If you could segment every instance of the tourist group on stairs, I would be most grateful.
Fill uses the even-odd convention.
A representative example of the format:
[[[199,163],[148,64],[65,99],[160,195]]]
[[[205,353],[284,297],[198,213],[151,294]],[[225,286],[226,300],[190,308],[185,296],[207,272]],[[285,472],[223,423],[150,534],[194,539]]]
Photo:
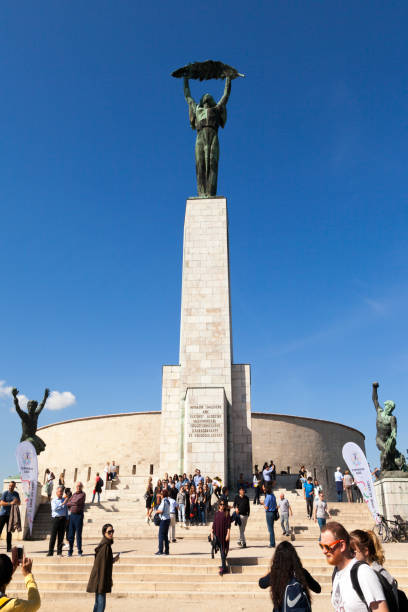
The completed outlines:
[[[229,572],[227,560],[234,526],[239,530],[238,547],[247,548],[246,529],[251,516],[249,489],[253,488],[253,504],[263,506],[270,547],[276,549],[272,559],[270,572],[259,580],[261,588],[269,588],[275,612],[306,612],[313,608],[312,594],[322,591],[319,584],[302,564],[291,541],[282,540],[276,548],[275,525],[279,519],[283,536],[293,536],[288,520],[293,516],[291,504],[283,492],[275,496],[276,468],[272,460],[260,470],[255,466],[252,482],[246,483],[241,473],[235,488],[237,493],[231,497],[229,490],[218,477],[212,478],[196,469],[194,474],[166,475],[154,485],[150,476],[145,490],[146,522],[158,524],[158,545],[157,556],[170,554],[170,543],[176,543],[176,523],[186,529],[211,524],[208,536],[212,555],[219,552],[221,557],[219,575]],[[405,596],[390,573],[384,569],[384,555],[379,542],[374,533],[360,529],[348,533],[341,523],[333,521],[322,487],[303,467],[299,470],[306,507],[306,516],[316,522],[320,529],[319,545],[329,565],[333,566],[332,604],[335,612],[360,612],[365,611],[388,612],[408,610]],[[0,555],[0,609],[5,612],[12,609],[34,611],[40,608],[40,597],[32,573],[32,561],[24,557],[20,562],[28,593],[28,600],[8,597],[5,592],[19,563],[16,547],[12,548],[9,527],[10,515],[21,501],[12,481],[0,500],[0,528],[7,527],[7,551],[12,553],[11,560],[6,554]],[[47,555],[53,556],[56,544],[57,555],[62,556],[64,539],[67,529],[69,545],[68,556],[72,556],[76,537],[78,555],[82,557],[82,533],[86,496],[81,482],[76,482],[74,494],[63,484],[58,486],[51,502],[51,533]],[[102,540],[96,548],[94,562],[86,591],[95,594],[94,612],[104,612],[106,604],[106,594],[112,592],[112,566],[120,557],[112,554],[114,527],[108,522],[102,529]],[[334,477],[336,482],[346,494],[348,502],[353,501],[352,488],[354,484],[351,476],[337,468]],[[94,488],[94,498],[102,487],[103,481],[97,473]],[[340,487],[335,487],[340,500]]]

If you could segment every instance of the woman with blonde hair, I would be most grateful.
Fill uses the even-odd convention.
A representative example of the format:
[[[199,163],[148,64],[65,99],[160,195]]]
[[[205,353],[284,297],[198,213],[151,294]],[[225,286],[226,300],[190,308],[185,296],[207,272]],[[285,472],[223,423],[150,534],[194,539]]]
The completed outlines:
[[[381,575],[391,586],[393,595],[398,603],[398,586],[397,582],[393,577],[383,566],[385,562],[385,556],[380,541],[374,532],[357,529],[350,533],[350,544],[355,553],[355,558],[359,561],[366,562],[377,574],[382,583]]]

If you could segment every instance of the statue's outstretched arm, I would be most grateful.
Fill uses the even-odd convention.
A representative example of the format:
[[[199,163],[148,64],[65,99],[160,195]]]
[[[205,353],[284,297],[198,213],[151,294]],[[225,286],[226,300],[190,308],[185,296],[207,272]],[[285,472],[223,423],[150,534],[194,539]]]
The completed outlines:
[[[184,77],[184,95],[186,100],[189,105],[191,104],[195,104],[194,100],[192,97],[189,85],[189,81],[187,77]]]
[[[379,384],[380,383],[376,382],[371,386],[373,387],[372,394],[372,400],[374,404],[375,408],[377,412],[382,410],[378,400],[378,394],[377,390],[379,386]]]
[[[50,393],[49,388],[45,389],[43,400],[36,410],[36,414],[39,415],[43,409],[45,405],[47,399]]]
[[[19,405],[18,396],[17,398],[19,392],[16,388],[12,388],[12,393],[14,401],[14,405],[17,413],[20,417],[21,419],[25,420],[27,416],[27,412],[26,414],[20,407]]]
[[[231,79],[228,75],[226,78],[224,92],[222,97],[219,101],[218,104],[219,106],[228,104],[227,103],[231,92]]]

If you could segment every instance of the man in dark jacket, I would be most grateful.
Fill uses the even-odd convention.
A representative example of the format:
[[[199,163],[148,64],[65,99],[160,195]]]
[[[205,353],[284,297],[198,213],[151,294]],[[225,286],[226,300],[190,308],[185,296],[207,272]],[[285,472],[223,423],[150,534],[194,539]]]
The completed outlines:
[[[248,496],[245,493],[245,489],[242,485],[239,490],[239,494],[235,496],[234,503],[234,508],[238,513],[241,520],[241,524],[239,525],[240,531],[240,538],[238,542],[238,545],[244,548],[246,547],[245,530],[250,513],[250,504]]]
[[[76,492],[71,497],[67,503],[70,513],[68,540],[69,542],[69,549],[68,556],[72,556],[75,536],[76,533],[78,556],[82,556],[82,534],[85,502],[86,496],[83,490],[83,486],[82,482],[76,482]]]
[[[94,612],[104,612],[106,604],[106,593],[110,593],[112,589],[112,571],[113,565],[119,558],[119,552],[114,558],[111,547],[113,543],[113,538],[114,530],[112,524],[105,524],[102,529],[103,538],[95,550],[95,559],[88,583],[87,588],[87,593],[95,593],[95,599]]]

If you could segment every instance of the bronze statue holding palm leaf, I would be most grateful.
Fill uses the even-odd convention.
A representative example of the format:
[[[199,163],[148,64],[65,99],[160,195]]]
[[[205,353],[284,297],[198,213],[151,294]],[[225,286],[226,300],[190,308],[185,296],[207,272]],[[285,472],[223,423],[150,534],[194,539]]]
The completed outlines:
[[[172,73],[175,78],[184,78],[184,95],[189,107],[189,113],[190,125],[197,133],[195,148],[196,169],[198,197],[215,197],[217,193],[219,151],[218,128],[225,127],[227,116],[226,106],[231,92],[231,80],[240,76],[244,76],[231,67],[220,62],[209,60],[205,62],[196,62],[188,65]],[[211,95],[207,93],[203,95],[198,104],[193,99],[190,91],[189,78],[201,80],[225,78],[225,86],[223,95],[217,104]]]

